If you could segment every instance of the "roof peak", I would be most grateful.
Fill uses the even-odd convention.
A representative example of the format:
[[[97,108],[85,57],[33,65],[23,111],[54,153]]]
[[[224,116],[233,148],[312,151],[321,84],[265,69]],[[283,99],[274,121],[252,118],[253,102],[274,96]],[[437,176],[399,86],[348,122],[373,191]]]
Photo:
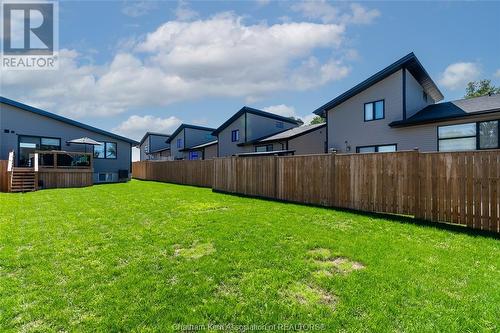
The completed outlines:
[[[413,52],[411,52],[371,76],[338,96],[325,104],[314,111],[315,114],[320,115],[342,103],[386,78],[402,69],[407,69],[415,78],[424,89],[436,102],[443,99],[443,95],[439,89]]]

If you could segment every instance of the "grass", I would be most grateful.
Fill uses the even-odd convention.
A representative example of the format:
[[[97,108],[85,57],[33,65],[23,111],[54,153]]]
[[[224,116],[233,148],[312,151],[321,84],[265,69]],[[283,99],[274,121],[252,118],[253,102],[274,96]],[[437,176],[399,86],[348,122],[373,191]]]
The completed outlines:
[[[186,325],[216,325],[317,324],[315,328],[327,331],[386,331],[409,332],[500,331],[500,241],[493,238],[353,213],[213,193],[208,189],[149,182],[132,181],[126,184],[104,185],[81,189],[46,190],[27,194],[0,194],[0,332],[83,331],[87,332],[150,331],[166,332],[186,329]]]

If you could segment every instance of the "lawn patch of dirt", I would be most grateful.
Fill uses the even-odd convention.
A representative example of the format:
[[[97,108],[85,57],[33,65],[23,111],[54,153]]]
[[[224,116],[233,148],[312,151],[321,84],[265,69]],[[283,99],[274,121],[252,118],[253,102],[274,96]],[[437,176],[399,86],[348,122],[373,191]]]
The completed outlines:
[[[204,256],[209,255],[215,252],[215,248],[212,243],[194,243],[191,247],[187,248],[179,248],[181,247],[176,248],[174,252],[174,256],[177,256],[182,257],[188,259],[198,259]]]
[[[310,258],[321,260],[326,260],[330,258],[331,256],[331,252],[329,249],[323,248],[317,248],[315,249],[309,250],[307,253]]]
[[[350,273],[354,271],[363,269],[366,267],[359,262],[353,261],[345,257],[337,257],[333,259],[321,260],[314,260],[315,264],[319,266],[323,270],[332,271],[343,274]]]
[[[337,303],[339,299],[334,295],[329,293],[325,290],[321,288],[302,283],[297,283],[291,287],[289,291],[289,296],[296,301],[302,305],[308,306],[321,305],[325,305],[334,310]]]

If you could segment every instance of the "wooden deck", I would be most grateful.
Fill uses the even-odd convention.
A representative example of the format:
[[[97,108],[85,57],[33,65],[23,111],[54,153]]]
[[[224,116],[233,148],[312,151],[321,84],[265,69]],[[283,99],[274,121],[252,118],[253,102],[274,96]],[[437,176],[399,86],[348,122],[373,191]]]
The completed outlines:
[[[9,161],[0,161],[0,192],[27,192],[41,189],[58,188],[84,187],[93,185],[93,161],[92,154],[88,153],[57,151],[42,151],[33,153],[31,166],[20,168],[14,166],[14,154],[12,151],[9,156]]]

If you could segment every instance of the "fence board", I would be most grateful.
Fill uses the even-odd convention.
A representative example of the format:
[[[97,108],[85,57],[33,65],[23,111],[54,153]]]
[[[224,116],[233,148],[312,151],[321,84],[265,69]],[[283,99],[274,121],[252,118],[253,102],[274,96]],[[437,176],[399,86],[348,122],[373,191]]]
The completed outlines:
[[[8,161],[6,160],[0,160],[0,192],[7,192],[8,190],[8,174],[7,170],[8,166]]]
[[[212,187],[214,175],[213,173],[214,167],[212,160],[203,160],[201,161],[148,161],[134,162],[132,168],[132,176],[137,179],[176,183],[177,184],[191,185],[205,187]]]

